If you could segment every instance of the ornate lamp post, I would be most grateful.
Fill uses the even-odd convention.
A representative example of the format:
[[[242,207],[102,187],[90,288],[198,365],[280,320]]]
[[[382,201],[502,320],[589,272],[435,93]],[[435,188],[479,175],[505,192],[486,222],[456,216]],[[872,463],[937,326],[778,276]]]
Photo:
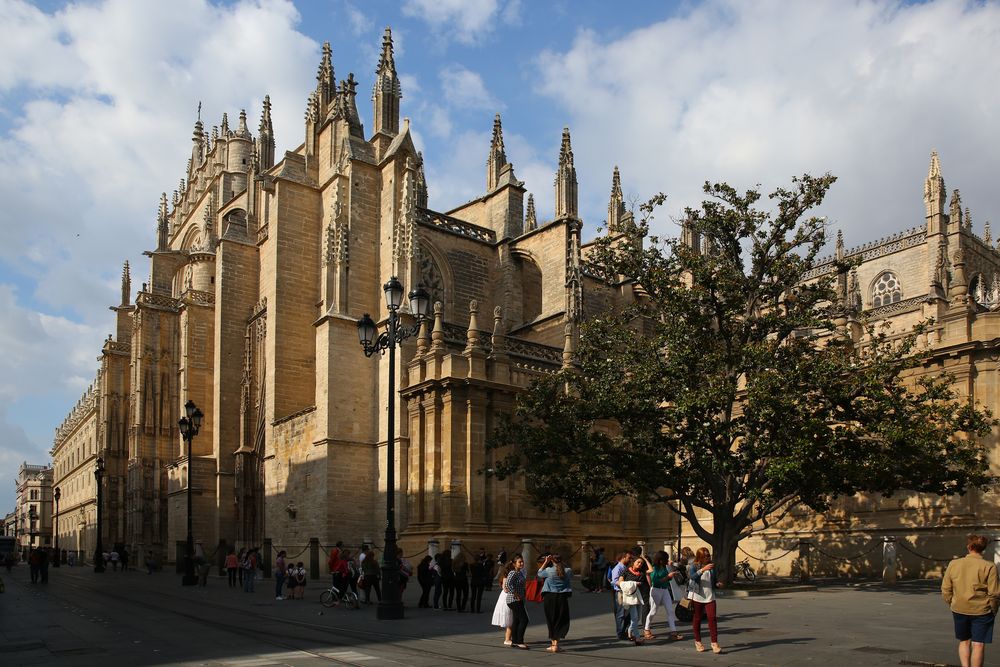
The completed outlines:
[[[395,473],[394,421],[395,399],[395,348],[408,338],[416,334],[422,321],[427,317],[430,311],[430,297],[424,289],[419,287],[409,293],[410,310],[417,320],[412,327],[401,326],[398,311],[402,304],[404,292],[402,285],[394,275],[383,287],[389,313],[386,331],[378,335],[376,324],[368,313],[358,320],[357,325],[360,342],[367,357],[388,350],[389,361],[388,414],[386,505],[386,518],[382,570],[382,598],[377,608],[377,619],[382,620],[403,619],[403,614],[397,557],[396,534],[394,511]]]
[[[193,438],[198,434],[202,422],[203,414],[191,399],[185,405],[185,416],[180,419],[178,423],[182,437],[187,444],[188,457],[187,474],[187,524],[186,551],[182,586],[192,586],[197,584],[197,578],[194,571],[194,555],[192,521],[192,489],[193,469],[192,444]]]
[[[97,487],[96,512],[96,546],[94,558],[94,572],[102,574],[105,570],[101,530],[102,518],[102,478],[105,470],[104,459],[98,456],[94,473]]]
[[[60,561],[59,537],[58,528],[59,501],[61,496],[60,487],[56,487],[54,490],[53,496],[55,504],[55,513],[53,519],[53,529],[54,539],[55,559],[52,567],[60,567]]]

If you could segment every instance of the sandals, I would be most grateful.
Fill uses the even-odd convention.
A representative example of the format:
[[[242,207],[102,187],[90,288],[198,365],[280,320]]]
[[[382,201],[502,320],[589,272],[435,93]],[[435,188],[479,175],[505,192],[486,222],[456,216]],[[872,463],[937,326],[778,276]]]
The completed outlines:
[[[683,635],[679,632],[675,632],[671,634],[669,638],[673,641],[679,641],[683,639]]]
[[[560,647],[550,645],[550,646],[545,649],[548,652],[552,653],[563,652],[563,649],[559,648]]]
[[[711,646],[713,653],[720,654],[722,653],[722,649],[720,645],[715,642],[711,642]]]
[[[529,646],[528,646],[525,644],[518,644],[517,643],[516,648],[524,650],[529,650]]]
[[[654,639],[657,637],[649,630],[643,630],[643,639]]]
[[[698,641],[694,641],[696,651],[701,652],[705,652],[705,647],[702,642]]]
[[[503,645],[509,647],[513,646],[513,642],[508,640],[504,640]]]

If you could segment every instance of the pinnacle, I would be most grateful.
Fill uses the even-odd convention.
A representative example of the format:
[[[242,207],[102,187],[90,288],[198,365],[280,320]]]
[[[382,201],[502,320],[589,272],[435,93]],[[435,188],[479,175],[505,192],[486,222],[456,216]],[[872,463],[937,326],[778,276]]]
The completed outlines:
[[[621,181],[620,176],[619,167],[616,165],[613,172],[613,178],[611,194],[611,198],[620,198],[624,195],[622,195]]]
[[[388,72],[395,74],[395,68],[393,52],[393,43],[392,39],[391,28],[387,26],[384,31],[382,49],[376,72],[381,74]]]
[[[570,132],[569,127],[564,127],[562,134],[562,139],[560,151],[559,163],[560,167],[573,165],[573,154],[571,145]]]
[[[929,179],[937,178],[941,177],[940,161],[936,150],[932,150],[928,176]]]

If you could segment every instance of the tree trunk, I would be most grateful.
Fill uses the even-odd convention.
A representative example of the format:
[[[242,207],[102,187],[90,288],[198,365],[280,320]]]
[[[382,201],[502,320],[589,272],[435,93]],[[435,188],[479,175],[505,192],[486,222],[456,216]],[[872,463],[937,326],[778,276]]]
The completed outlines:
[[[716,516],[711,541],[717,579],[727,587],[732,586],[736,573],[736,551],[738,544],[739,529],[731,522]]]

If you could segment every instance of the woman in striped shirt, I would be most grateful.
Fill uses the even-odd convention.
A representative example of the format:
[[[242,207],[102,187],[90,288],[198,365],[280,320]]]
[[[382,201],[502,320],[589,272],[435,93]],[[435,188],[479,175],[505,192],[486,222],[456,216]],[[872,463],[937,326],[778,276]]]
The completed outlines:
[[[524,643],[524,635],[528,622],[528,617],[524,606],[526,581],[524,573],[524,559],[518,555],[512,559],[513,568],[507,576],[503,586],[506,597],[507,604],[513,616],[511,641],[517,648],[526,650],[530,648]]]

